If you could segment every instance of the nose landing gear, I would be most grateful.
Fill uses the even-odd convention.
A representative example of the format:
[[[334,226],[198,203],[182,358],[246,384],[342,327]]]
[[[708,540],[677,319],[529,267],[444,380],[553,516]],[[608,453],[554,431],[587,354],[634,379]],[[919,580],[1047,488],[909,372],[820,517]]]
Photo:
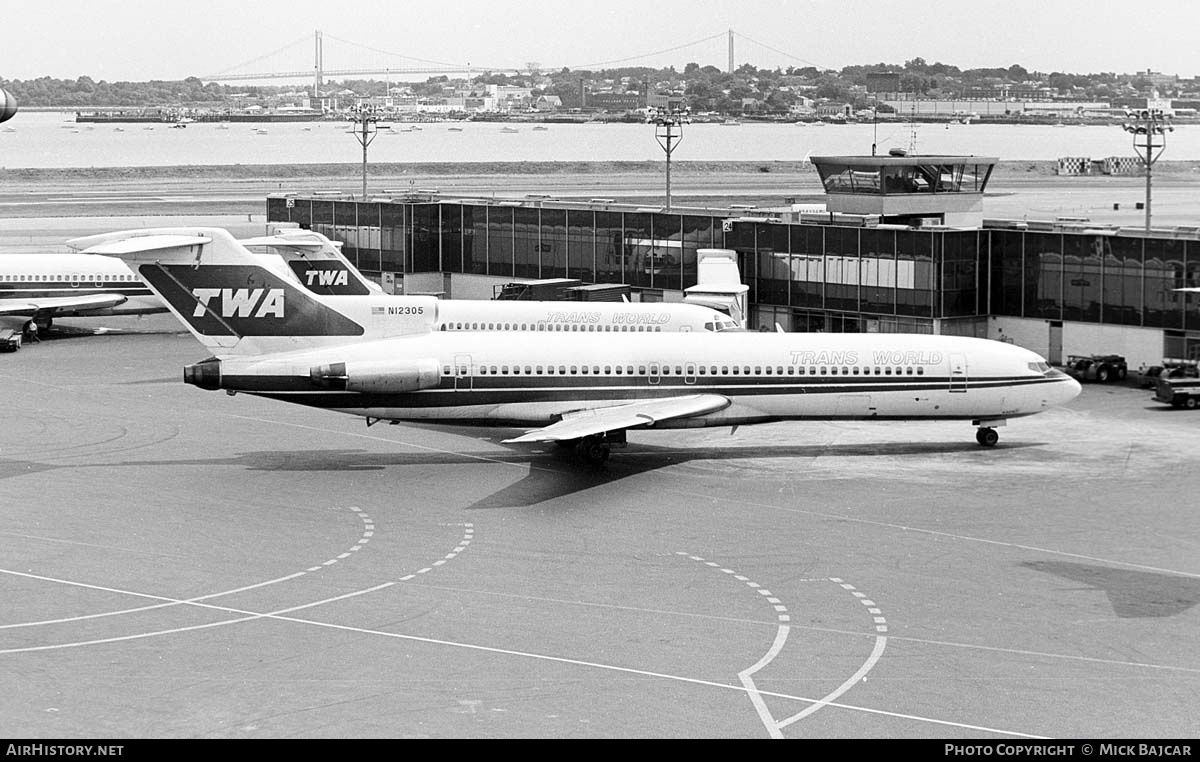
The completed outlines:
[[[976,436],[977,441],[981,446],[992,447],[997,444],[999,437],[998,433],[994,429],[986,427],[981,427],[977,429]]]
[[[1006,419],[978,419],[971,422],[977,427],[976,436],[977,441],[981,446],[988,447],[993,447],[998,443],[999,436],[995,429],[997,427],[1006,425]]]

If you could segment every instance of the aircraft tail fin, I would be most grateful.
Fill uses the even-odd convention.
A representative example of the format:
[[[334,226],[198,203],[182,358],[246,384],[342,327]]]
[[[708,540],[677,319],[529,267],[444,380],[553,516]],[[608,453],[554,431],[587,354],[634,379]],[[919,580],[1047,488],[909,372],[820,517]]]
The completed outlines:
[[[254,354],[308,348],[365,334],[364,326],[325,303],[320,296],[300,288],[281,259],[254,254],[225,230],[217,228],[166,228],[105,234],[72,240],[68,244],[85,252],[122,258],[202,344],[217,354]]]
[[[319,232],[299,229],[280,229],[273,235],[244,239],[240,242],[246,247],[264,247],[281,256],[301,284],[315,294],[332,295],[352,295],[357,296],[384,293],[379,285],[362,275],[340,250],[341,243],[332,241]]]

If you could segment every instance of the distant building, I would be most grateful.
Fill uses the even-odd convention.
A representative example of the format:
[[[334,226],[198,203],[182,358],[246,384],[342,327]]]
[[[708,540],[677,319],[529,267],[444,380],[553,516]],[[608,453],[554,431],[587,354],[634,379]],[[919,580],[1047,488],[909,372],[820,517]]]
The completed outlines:
[[[873,93],[895,93],[900,92],[900,72],[869,72],[866,76],[866,87],[868,92]]]
[[[587,107],[600,110],[613,111],[633,111],[639,108],[641,97],[636,93],[601,92],[603,93],[589,93],[587,100]]]
[[[1134,80],[1140,79],[1148,81],[1155,87],[1172,86],[1178,83],[1179,79],[1178,75],[1169,75],[1152,71],[1148,69],[1144,72],[1139,72],[1132,75],[1123,75],[1127,78]]]
[[[673,112],[681,110],[685,102],[684,96],[672,93],[668,94],[662,94],[652,93],[647,95],[646,107],[650,109],[666,112]]]

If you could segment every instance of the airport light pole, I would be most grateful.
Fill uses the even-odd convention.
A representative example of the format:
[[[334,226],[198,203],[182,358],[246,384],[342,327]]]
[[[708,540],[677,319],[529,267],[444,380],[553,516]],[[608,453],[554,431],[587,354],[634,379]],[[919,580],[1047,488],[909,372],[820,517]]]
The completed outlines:
[[[362,201],[367,200],[367,148],[378,133],[377,123],[379,118],[370,107],[359,107],[352,119],[356,127],[351,131],[363,148],[362,170]]]
[[[665,210],[669,212],[671,208],[671,156],[678,144],[682,140],[683,124],[691,121],[684,113],[668,112],[650,118],[656,126],[656,138],[666,154],[666,197]]]
[[[1133,144],[1135,151],[1145,167],[1146,178],[1145,229],[1148,233],[1151,228],[1151,187],[1152,167],[1166,148],[1166,133],[1173,131],[1169,116],[1161,109],[1143,109],[1135,111],[1126,110],[1126,115],[1135,121],[1123,123],[1123,129],[1133,135]]]

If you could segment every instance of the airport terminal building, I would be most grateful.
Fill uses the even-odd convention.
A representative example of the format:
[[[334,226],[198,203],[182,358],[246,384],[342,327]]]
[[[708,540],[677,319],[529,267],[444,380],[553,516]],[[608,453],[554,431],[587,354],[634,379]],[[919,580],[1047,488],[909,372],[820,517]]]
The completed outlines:
[[[416,191],[361,200],[342,194],[271,194],[267,200],[268,224],[294,223],[342,241],[347,258],[393,293],[439,294],[448,298],[492,298],[498,285],[526,279],[575,278],[586,282],[627,284],[642,301],[680,301],[697,279],[697,250],[711,248],[736,250],[744,283],[749,287],[748,328],[768,330],[850,332],[899,332],[967,335],[1013,342],[1060,364],[1071,354],[1124,354],[1131,367],[1200,354],[1200,295],[1176,292],[1177,288],[1200,285],[1200,229],[1180,228],[1144,231],[1063,220],[1048,222],[984,220],[982,210],[983,193],[996,159],[970,156],[812,157],[826,189],[826,210],[644,207],[601,199],[574,201],[533,195],[520,198],[446,198],[435,192]]]

